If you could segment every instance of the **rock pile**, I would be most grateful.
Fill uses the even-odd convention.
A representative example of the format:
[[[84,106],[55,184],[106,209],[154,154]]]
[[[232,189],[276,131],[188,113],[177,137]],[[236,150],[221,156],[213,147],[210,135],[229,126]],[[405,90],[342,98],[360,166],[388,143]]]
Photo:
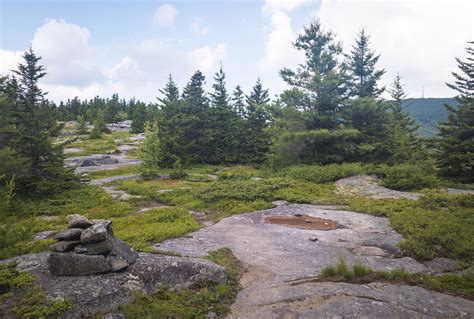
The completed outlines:
[[[48,259],[49,267],[51,274],[61,276],[77,276],[119,271],[126,268],[137,260],[138,254],[130,247],[122,241],[113,236],[112,222],[108,220],[90,220],[85,217],[76,214],[69,216],[68,229],[60,232],[53,237],[59,241],[49,247],[52,252]]]

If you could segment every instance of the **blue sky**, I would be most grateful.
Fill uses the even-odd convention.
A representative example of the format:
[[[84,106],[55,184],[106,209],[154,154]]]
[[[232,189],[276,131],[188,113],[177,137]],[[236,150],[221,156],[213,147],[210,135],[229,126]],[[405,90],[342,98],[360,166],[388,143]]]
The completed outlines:
[[[247,92],[259,76],[274,95],[286,88],[277,71],[286,66],[293,67],[302,61],[302,55],[292,48],[291,43],[304,26],[317,16],[327,28],[334,30],[348,51],[355,35],[363,26],[372,36],[372,46],[381,56],[379,67],[388,70],[382,84],[388,84],[399,71],[411,96],[418,97],[424,85],[426,96],[452,96],[443,83],[451,79],[449,71],[455,69],[454,56],[464,56],[465,42],[473,39],[473,5],[468,1],[355,1],[268,0],[264,1],[105,1],[51,1],[13,1],[1,0],[0,73],[5,73],[18,63],[22,51],[32,43],[49,73],[42,84],[52,99],[57,101],[75,96],[90,98],[96,95],[108,96],[115,92],[124,97],[135,97],[151,102],[171,72],[181,87],[195,70],[200,68],[207,77],[208,86],[212,85],[212,77],[221,61],[227,76],[228,90],[240,83]]]

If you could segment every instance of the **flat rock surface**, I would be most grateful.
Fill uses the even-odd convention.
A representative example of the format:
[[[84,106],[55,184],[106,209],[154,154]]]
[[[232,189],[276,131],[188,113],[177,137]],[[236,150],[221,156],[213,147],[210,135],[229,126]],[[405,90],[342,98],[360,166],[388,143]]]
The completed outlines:
[[[116,155],[112,155],[95,154],[87,156],[72,157],[65,160],[66,166],[75,168],[75,173],[78,174],[101,170],[110,170],[129,165],[136,165],[140,164],[140,161],[136,159],[131,159],[122,154]],[[96,164],[97,165],[84,166],[80,166],[86,163]]]
[[[19,261],[18,270],[27,271],[37,276],[37,282],[43,286],[48,298],[70,298],[76,307],[67,312],[64,318],[77,318],[100,310],[106,313],[119,305],[133,301],[133,291],[139,290],[151,294],[159,285],[166,285],[172,288],[181,288],[186,287],[198,281],[207,280],[221,283],[226,280],[226,274],[224,268],[206,260],[200,259],[141,253],[135,263],[122,272],[85,276],[52,276],[49,271],[47,261],[50,253],[42,253],[38,254],[29,254],[2,261],[1,262]],[[4,315],[0,304],[0,318]]]
[[[321,208],[320,206],[292,204],[267,210],[228,217],[216,224],[193,233],[186,237],[168,240],[156,245],[157,250],[175,252],[185,256],[203,257],[210,251],[220,247],[229,247],[248,269],[241,280],[242,287],[233,306],[230,318],[399,318],[468,317],[474,316],[474,302],[462,298],[434,292],[418,287],[393,285],[385,283],[373,283],[366,285],[358,285],[345,283],[311,282],[324,267],[335,263],[342,257],[349,263],[360,262],[376,270],[389,270],[402,267],[413,273],[421,273],[431,271],[426,266],[408,257],[397,258],[393,255],[399,251],[396,245],[403,238],[391,228],[387,219],[347,211]],[[264,223],[268,216],[283,216],[307,215],[335,221],[341,227],[331,230],[310,230]]]
[[[360,175],[358,176],[354,176],[341,179],[335,182],[336,192],[346,195],[361,196],[365,196],[377,199],[398,199],[402,198],[415,200],[422,196],[418,193],[410,192],[405,192],[393,190],[379,185],[380,180],[375,177],[366,175]]]

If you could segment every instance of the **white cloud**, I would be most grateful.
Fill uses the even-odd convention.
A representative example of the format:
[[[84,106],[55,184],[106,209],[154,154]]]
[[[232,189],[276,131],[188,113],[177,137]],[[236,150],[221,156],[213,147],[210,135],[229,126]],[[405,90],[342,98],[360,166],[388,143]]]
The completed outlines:
[[[202,25],[202,22],[198,19],[194,19],[191,23],[191,30],[196,34],[197,34],[201,36],[205,36],[207,35],[209,30],[208,29],[206,26]]]
[[[265,14],[271,14],[279,11],[286,12],[290,12],[295,9],[305,4],[308,4],[312,2],[311,0],[266,0],[262,8],[262,12]]]
[[[224,59],[226,52],[226,44],[219,44],[213,47],[211,46],[205,46],[197,48],[190,52],[188,56],[192,64],[193,65],[204,73],[212,72],[217,70],[220,62]]]
[[[163,4],[155,9],[153,16],[153,20],[156,25],[169,28],[170,27],[174,26],[175,19],[179,14],[178,10],[173,6],[169,4]]]
[[[423,85],[425,88],[425,96],[439,97],[452,96],[454,92],[446,87],[445,83],[452,80],[450,72],[456,70],[455,56],[464,58],[466,42],[473,39],[473,29],[472,14],[474,10],[474,2],[468,1],[422,1],[418,0],[390,2],[375,1],[369,2],[351,1],[334,1],[322,0],[320,8],[316,12],[316,16],[320,18],[323,26],[332,30],[336,33],[339,40],[343,41],[346,53],[350,50],[357,33],[363,26],[371,36],[372,48],[381,55],[378,66],[387,70],[386,74],[383,79],[384,84],[389,84],[398,72],[401,76],[407,91],[413,97],[420,97]]]
[[[0,49],[0,75],[6,75],[11,73],[11,70],[17,69],[18,64],[22,61],[22,57],[23,53],[22,51],[12,51]]]

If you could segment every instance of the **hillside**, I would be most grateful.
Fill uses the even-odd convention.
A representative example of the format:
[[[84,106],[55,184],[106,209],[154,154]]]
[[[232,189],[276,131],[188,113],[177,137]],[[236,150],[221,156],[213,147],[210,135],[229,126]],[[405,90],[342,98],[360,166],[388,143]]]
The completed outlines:
[[[431,136],[437,133],[437,124],[442,121],[446,120],[447,116],[447,112],[444,106],[445,104],[456,105],[457,101],[453,98],[415,98],[415,99],[404,100],[404,108],[418,121],[421,126],[419,130],[420,134],[424,136]]]

